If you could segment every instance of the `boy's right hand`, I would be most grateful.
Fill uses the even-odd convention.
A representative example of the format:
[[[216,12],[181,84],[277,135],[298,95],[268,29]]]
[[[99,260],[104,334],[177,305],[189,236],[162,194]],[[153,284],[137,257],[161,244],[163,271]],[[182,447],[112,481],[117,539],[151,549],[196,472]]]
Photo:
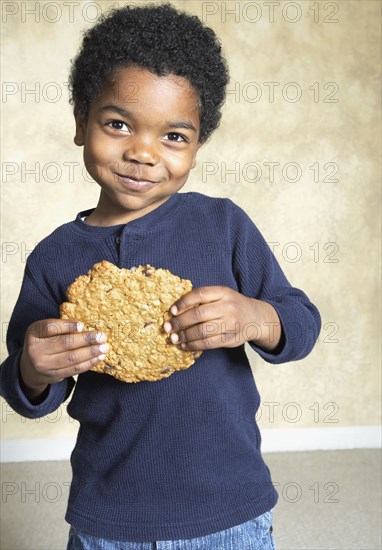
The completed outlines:
[[[94,331],[82,332],[83,324],[65,319],[48,319],[33,323],[28,327],[25,337],[23,350],[20,361],[20,372],[27,398],[36,399],[46,390],[47,386],[89,370],[104,359],[109,347],[106,343],[107,338],[106,334]]]

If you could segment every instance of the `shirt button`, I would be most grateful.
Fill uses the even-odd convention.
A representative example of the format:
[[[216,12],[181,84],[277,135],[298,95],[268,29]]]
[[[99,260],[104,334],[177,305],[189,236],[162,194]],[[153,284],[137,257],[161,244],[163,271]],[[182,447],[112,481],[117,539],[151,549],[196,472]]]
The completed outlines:
[[[115,239],[115,242],[118,244],[120,244],[121,239],[118,235]]]

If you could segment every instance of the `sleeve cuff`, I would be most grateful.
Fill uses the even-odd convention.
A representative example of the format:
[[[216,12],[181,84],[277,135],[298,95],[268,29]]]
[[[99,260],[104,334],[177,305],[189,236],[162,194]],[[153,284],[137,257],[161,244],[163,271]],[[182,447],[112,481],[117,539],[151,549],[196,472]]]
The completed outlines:
[[[37,404],[32,404],[24,393],[20,383],[19,363],[22,350],[19,350],[8,357],[1,366],[0,375],[0,393],[16,413],[27,418],[39,418],[51,413],[59,407],[69,396],[75,384],[74,379],[70,378],[49,386],[49,390],[44,400]]]
[[[266,361],[273,364],[280,364],[301,359],[307,355],[313,347],[315,342],[317,329],[315,325],[311,327],[305,327],[299,314],[292,302],[283,302],[267,300],[275,309],[279,317],[282,329],[282,340],[278,347],[273,351],[267,351],[249,341],[250,346]]]

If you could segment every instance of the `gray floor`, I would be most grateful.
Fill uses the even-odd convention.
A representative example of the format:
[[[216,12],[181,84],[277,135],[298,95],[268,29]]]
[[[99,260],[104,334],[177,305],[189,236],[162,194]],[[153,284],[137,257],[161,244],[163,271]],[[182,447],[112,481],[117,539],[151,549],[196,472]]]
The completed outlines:
[[[269,454],[265,456],[280,496],[279,502],[274,513],[274,532],[277,550],[381,550],[381,452],[374,450]],[[65,550],[68,527],[63,518],[65,511],[70,475],[70,468],[68,462],[33,462],[2,465],[1,534],[1,550]]]

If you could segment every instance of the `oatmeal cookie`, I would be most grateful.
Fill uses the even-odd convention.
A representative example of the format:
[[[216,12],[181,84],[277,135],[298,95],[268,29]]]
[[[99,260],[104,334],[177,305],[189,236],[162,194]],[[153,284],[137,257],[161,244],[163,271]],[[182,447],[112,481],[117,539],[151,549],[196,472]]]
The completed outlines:
[[[192,289],[192,283],[188,280],[184,280],[165,269],[157,269],[149,265],[128,269],[121,269],[106,261],[102,261],[93,266],[87,275],[79,276],[67,289],[68,302],[64,302],[60,307],[61,318],[78,320],[84,324],[84,330],[92,330],[101,331],[107,334],[110,349],[105,360],[96,365],[92,370],[102,373],[106,373],[124,382],[156,381],[168,377],[176,371],[186,369],[192,365],[202,352],[192,352],[184,350],[171,342],[168,335],[163,329],[164,322],[170,318],[169,309],[180,297]]]

